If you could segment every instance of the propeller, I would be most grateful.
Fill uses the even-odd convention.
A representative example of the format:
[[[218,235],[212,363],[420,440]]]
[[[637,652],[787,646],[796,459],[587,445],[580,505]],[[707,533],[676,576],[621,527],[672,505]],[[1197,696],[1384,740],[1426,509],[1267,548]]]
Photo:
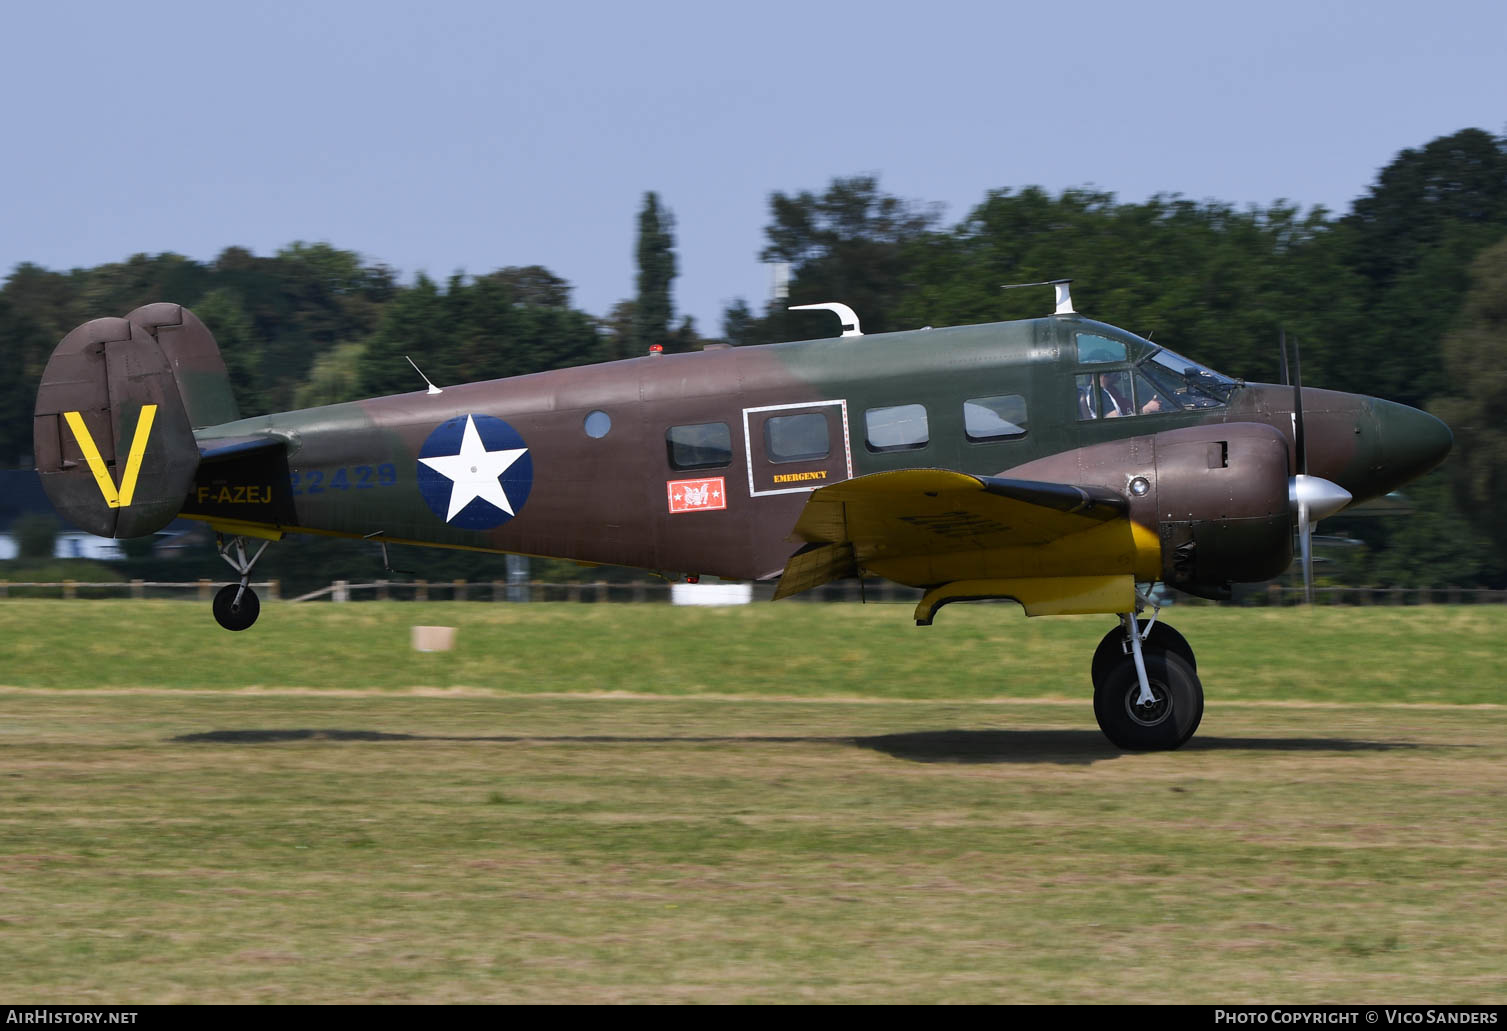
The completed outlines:
[[[1292,382],[1294,391],[1293,412],[1294,445],[1297,469],[1289,484],[1289,501],[1296,514],[1306,603],[1312,605],[1315,601],[1312,568],[1312,530],[1318,520],[1341,510],[1353,499],[1350,493],[1331,481],[1308,474],[1308,468],[1302,399],[1300,351],[1296,336],[1293,343]],[[1286,337],[1284,329],[1280,334],[1281,350],[1281,368],[1284,384],[1288,382],[1288,361]]]

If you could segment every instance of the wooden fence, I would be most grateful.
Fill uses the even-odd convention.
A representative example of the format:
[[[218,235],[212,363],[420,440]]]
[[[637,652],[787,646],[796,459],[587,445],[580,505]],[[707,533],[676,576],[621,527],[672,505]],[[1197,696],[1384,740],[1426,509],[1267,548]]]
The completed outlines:
[[[354,582],[339,580],[321,588],[287,600],[291,603],[325,600],[337,602],[372,600],[623,603],[668,603],[674,584],[663,580],[623,582],[548,582],[385,580]],[[127,581],[102,583],[78,581],[30,582],[0,580],[0,599],[15,597],[59,597],[68,599],[173,597],[209,602],[215,591],[229,581],[204,579],[190,582]],[[1507,590],[1457,587],[1428,588],[1328,586],[1315,589],[1317,605],[1507,604]],[[792,599],[810,602],[856,602],[916,604],[923,592],[885,581],[846,581],[823,586]],[[1300,588],[1274,584],[1248,589],[1229,602],[1213,602],[1175,592],[1166,605],[1290,606],[1302,603],[1303,593]],[[263,601],[283,601],[278,580],[253,582]],[[774,584],[753,584],[753,601],[769,600]]]

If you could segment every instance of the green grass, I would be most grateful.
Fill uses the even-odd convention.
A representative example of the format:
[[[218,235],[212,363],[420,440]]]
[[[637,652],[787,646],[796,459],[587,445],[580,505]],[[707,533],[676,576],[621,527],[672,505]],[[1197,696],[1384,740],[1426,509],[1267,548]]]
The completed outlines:
[[[1015,605],[960,605],[944,609],[933,627],[913,627],[908,606],[777,603],[718,609],[641,605],[441,603],[266,604],[257,626],[237,635],[219,629],[203,604],[174,601],[90,601],[0,600],[0,683],[14,686],[228,689],[268,686],[402,691],[415,688],[468,689],[501,693],[582,692],[811,698],[929,699],[1088,698],[1088,661],[1112,617],[1025,618]],[[1210,700],[1362,701],[1478,703],[1507,702],[1503,664],[1507,606],[1427,606],[1398,608],[1239,609],[1193,608],[1164,610],[1195,648]],[[453,653],[421,654],[410,649],[409,628],[418,622],[459,628]]]
[[[1294,612],[1168,611],[1198,650],[1210,700],[1198,737],[1177,753],[1120,754],[1094,728],[1084,670],[1104,620],[1026,620],[1006,606],[946,609],[934,628],[910,628],[905,607],[776,605],[692,613],[663,606],[350,605],[269,606],[255,629],[233,636],[185,603],[0,602],[0,855],[0,997],[17,1002],[1357,1002],[1390,999],[1491,1003],[1507,1001],[1507,709],[1498,704],[1501,614],[1480,608]],[[415,655],[406,629],[420,621],[460,627],[456,654]]]

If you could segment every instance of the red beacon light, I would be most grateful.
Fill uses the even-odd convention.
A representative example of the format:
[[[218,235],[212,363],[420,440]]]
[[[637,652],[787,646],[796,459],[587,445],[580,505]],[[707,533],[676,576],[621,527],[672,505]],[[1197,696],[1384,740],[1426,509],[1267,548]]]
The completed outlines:
[[[649,356],[662,356],[664,349],[662,344],[655,343],[650,345],[648,352]]]

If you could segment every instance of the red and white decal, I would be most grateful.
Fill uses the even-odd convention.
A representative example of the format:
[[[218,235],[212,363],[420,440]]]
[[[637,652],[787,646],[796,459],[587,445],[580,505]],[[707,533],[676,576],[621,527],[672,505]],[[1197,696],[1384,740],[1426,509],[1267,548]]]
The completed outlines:
[[[727,509],[724,477],[715,478],[669,481],[667,487],[669,512],[673,514]]]

